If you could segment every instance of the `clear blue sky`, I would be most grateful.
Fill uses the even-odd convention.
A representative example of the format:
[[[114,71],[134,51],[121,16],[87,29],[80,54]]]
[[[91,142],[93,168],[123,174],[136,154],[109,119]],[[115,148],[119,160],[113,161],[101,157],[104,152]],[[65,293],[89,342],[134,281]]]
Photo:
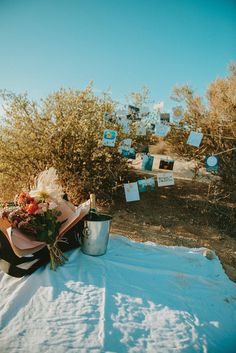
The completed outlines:
[[[152,100],[164,101],[167,107],[172,106],[168,100],[173,86],[188,83],[200,94],[204,93],[208,84],[216,78],[226,76],[228,63],[236,60],[236,0],[0,0],[0,88],[6,88],[17,93],[27,91],[32,98],[38,99],[61,87],[84,88],[93,79],[95,93],[111,88],[111,97],[122,101],[129,92],[137,91],[145,84],[150,88]]]

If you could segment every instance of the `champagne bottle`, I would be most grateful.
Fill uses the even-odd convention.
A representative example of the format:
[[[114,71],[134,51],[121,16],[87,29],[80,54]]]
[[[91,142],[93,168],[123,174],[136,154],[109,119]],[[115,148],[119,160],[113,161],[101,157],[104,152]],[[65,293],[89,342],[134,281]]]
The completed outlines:
[[[98,220],[99,216],[97,212],[96,205],[96,198],[95,194],[90,194],[90,207],[89,216],[89,220],[95,221]]]

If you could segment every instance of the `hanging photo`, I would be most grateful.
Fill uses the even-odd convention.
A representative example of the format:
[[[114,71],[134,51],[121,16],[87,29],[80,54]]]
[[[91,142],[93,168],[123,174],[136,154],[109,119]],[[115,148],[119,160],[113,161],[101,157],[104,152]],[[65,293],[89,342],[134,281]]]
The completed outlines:
[[[120,109],[116,111],[116,116],[119,117],[126,117],[127,113],[127,111],[123,109]]]
[[[165,186],[169,186],[174,185],[174,181],[173,172],[167,172],[165,173],[157,173],[157,179],[158,187]]]
[[[141,136],[145,136],[146,134],[146,129],[145,125],[141,122],[137,122],[136,129],[136,135]]]
[[[168,133],[170,130],[170,126],[165,125],[161,124],[156,124],[155,127],[155,135],[161,137],[165,137]]]
[[[142,170],[146,170],[151,171],[153,167],[154,156],[151,156],[146,154],[144,155],[143,156],[142,164],[141,168]]]
[[[108,112],[104,112],[103,116],[104,120],[108,122],[112,122],[112,117],[110,113]]]
[[[105,129],[103,134],[103,138],[102,143],[104,146],[114,147],[115,145],[117,134],[117,132],[113,130]]]
[[[187,144],[191,145],[195,147],[199,147],[203,137],[203,134],[198,132],[191,131],[187,141]]]
[[[146,179],[138,180],[138,184],[139,192],[145,192],[149,190],[154,191],[155,189],[155,178],[154,177]]]
[[[128,138],[123,140],[122,140],[119,146],[119,149],[118,149],[121,154],[122,152],[122,150],[129,150],[129,147],[130,149],[132,143],[132,139]]]
[[[134,183],[130,183],[124,184],[125,195],[126,199],[127,202],[138,201],[140,200],[140,197],[138,187],[138,183],[136,182],[132,182]]]
[[[140,120],[139,115],[139,111],[141,110],[137,107],[130,105],[128,107],[128,113],[127,118],[131,120]]]
[[[219,157],[217,156],[212,155],[210,156],[206,156],[205,161],[205,165],[207,173],[208,172],[213,172],[211,171],[217,172],[219,168]]]
[[[173,170],[174,162],[174,160],[161,158],[160,160],[159,169]]]
[[[155,178],[153,177],[146,179],[147,190],[149,190],[154,191],[155,189]]]
[[[136,152],[134,148],[127,148],[129,149],[122,150],[121,153],[123,156],[129,159],[136,159]]]
[[[172,117],[172,124],[177,125],[179,125],[181,119],[175,118],[177,117]]]
[[[148,116],[149,114],[149,107],[142,107],[141,106],[140,111],[139,113],[141,117]]]
[[[152,133],[156,132],[155,131],[155,123],[148,123],[146,131]]]
[[[128,108],[129,112],[132,113],[139,113],[140,109],[140,108],[137,107],[132,105],[129,105]]]
[[[122,126],[123,131],[126,135],[127,134],[130,132],[129,123],[128,119],[125,117],[117,117],[116,121],[118,125],[119,124],[121,126]]]
[[[168,113],[161,113],[160,116],[160,122],[163,124],[169,123],[170,121],[170,114]]]

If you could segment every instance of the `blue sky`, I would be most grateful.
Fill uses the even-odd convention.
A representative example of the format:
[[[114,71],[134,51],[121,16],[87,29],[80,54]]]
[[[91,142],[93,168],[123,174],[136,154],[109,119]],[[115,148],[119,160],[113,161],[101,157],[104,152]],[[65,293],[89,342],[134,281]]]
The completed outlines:
[[[172,105],[169,99],[173,86],[188,83],[200,94],[204,93],[209,83],[216,78],[226,76],[228,63],[236,60],[236,1],[230,0],[0,0],[0,88],[5,88],[18,93],[27,91],[32,98],[38,99],[62,87],[68,87],[82,89],[93,79],[95,93],[110,89],[112,98],[123,102],[130,92],[137,91],[145,84],[150,88],[152,101],[164,101],[167,109]]]

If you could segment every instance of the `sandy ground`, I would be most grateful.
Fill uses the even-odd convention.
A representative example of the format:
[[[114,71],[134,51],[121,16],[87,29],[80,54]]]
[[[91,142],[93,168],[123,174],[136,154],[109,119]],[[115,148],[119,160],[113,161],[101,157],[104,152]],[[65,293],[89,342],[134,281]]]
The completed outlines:
[[[201,247],[205,247],[214,251],[219,257],[226,272],[230,279],[236,282],[236,205],[222,204],[215,206],[209,204],[207,197],[208,184],[205,181],[209,180],[204,170],[202,174],[201,182],[192,180],[193,173],[191,169],[193,166],[193,162],[186,162],[182,160],[176,160],[174,167],[175,186],[165,187],[156,187],[155,191],[149,191],[144,193],[140,193],[141,199],[135,202],[126,202],[124,194],[124,189],[120,188],[119,193],[113,204],[108,211],[113,217],[111,232],[124,235],[132,239],[143,242],[150,241],[160,244],[167,245],[176,245],[196,248]],[[139,156],[133,163],[133,167],[136,175],[134,179],[138,180],[151,175],[155,176],[158,170],[159,162],[161,155],[155,155],[153,170],[144,174],[140,169],[140,163],[141,159]]]

